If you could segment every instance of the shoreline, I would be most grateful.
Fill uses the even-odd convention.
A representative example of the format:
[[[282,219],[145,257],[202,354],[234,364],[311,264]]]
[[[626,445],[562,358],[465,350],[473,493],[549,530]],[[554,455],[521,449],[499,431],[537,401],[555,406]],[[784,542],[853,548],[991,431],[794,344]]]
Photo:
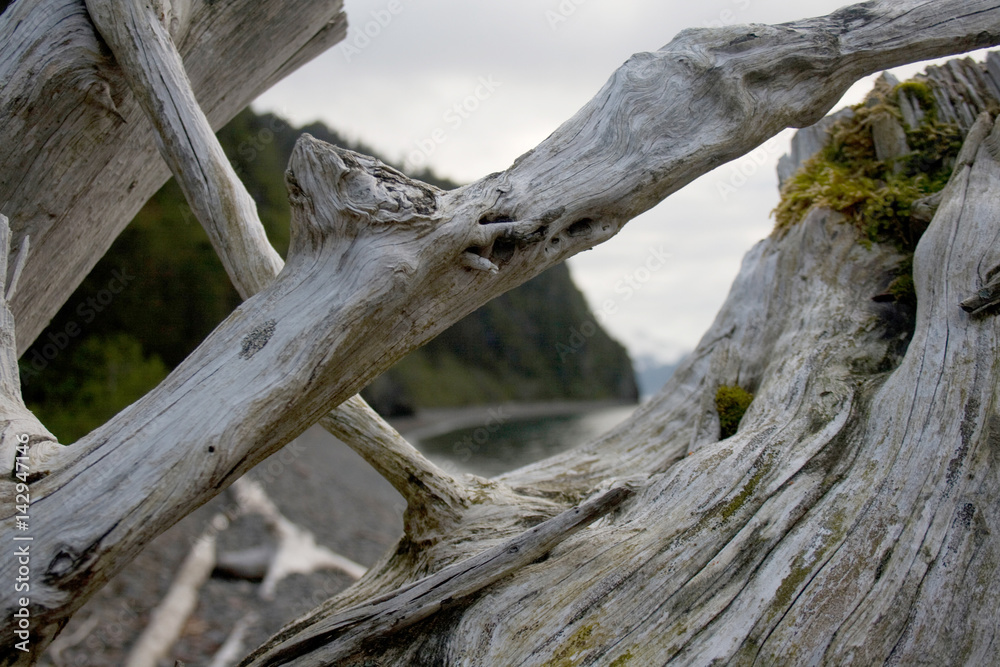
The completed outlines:
[[[511,421],[541,417],[555,417],[582,414],[599,410],[633,406],[637,408],[640,404],[611,399],[587,401],[573,401],[567,400],[519,403],[513,402],[443,408],[427,408],[418,410],[416,414],[411,416],[388,418],[388,422],[413,444],[418,445],[420,440],[434,437],[457,430],[485,425],[492,420]]]

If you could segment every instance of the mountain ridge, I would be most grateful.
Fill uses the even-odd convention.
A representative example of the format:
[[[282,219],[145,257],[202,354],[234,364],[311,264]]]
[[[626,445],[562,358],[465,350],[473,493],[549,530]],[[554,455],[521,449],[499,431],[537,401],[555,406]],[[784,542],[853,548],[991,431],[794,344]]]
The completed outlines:
[[[172,179],[147,203],[19,361],[25,400],[63,442],[70,442],[95,428],[161,381],[240,302],[207,237]],[[363,392],[377,410],[387,415],[410,414],[417,408],[561,399],[637,399],[635,377],[625,349],[599,328],[565,266],[561,264],[477,310],[387,371]],[[321,140],[377,156],[367,145],[349,141],[319,122],[296,128],[274,114],[257,114],[248,107],[218,132],[219,140],[255,202],[269,239],[283,257],[288,250],[290,214],[283,175],[295,142],[304,131]],[[426,169],[412,176],[447,190],[458,186]],[[570,354],[560,354],[560,345],[569,346],[582,326],[590,333]]]

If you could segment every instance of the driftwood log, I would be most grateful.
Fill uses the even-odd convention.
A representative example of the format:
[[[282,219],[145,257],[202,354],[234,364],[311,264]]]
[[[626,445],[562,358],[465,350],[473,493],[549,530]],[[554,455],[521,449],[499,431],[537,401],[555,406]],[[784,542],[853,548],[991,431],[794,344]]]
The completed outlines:
[[[958,306],[996,274],[1000,135],[988,113],[978,116],[914,262],[918,309],[912,333],[886,304],[873,303],[899,258],[887,247],[866,248],[831,212],[815,209],[802,224],[753,248],[717,321],[662,394],[599,443],[493,480],[448,475],[426,460],[354,396],[372,377],[482,303],[619,231],[628,221],[705,172],[756,147],[784,128],[817,122],[856,79],[885,67],[1000,44],[1000,2],[980,0],[876,0],[798,23],[684,31],[658,52],[636,54],[573,118],[506,170],[449,193],[418,182],[373,159],[302,137],[287,172],[294,227],[287,265],[266,245],[253,206],[209,131],[270,83],[344,34],[339,3],[158,2],[21,0],[0,15],[0,211],[10,219],[9,253],[0,306],[0,452],[12,475],[2,484],[3,543],[24,550],[0,564],[4,637],[29,629],[24,652],[11,640],[0,649],[4,664],[30,664],[77,609],[154,537],[321,419],[401,491],[408,503],[405,537],[360,582],[257,650],[244,664],[420,664],[430,661],[470,664],[854,663],[985,662],[998,628],[998,501],[997,320],[988,306],[971,315]],[[23,406],[15,360],[169,170],[175,174],[246,302],[156,389],[79,442],[63,448]],[[757,394],[736,435],[721,441],[712,399],[718,386],[738,379]],[[17,577],[28,576],[31,591],[15,592]],[[31,496],[27,513],[17,508],[17,494]]]

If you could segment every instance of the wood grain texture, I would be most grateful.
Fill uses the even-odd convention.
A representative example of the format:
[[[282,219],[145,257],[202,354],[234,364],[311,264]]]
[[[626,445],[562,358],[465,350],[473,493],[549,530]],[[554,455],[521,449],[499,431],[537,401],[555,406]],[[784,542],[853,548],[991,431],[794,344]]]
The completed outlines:
[[[543,557],[560,542],[588,526],[596,520],[621,505],[632,493],[627,487],[617,487],[564,512],[511,539],[393,592],[325,619],[322,623],[310,623],[297,632],[295,627],[283,631],[292,638],[263,652],[254,653],[240,664],[247,666],[268,667],[284,664],[294,657],[299,665],[321,667],[345,659],[367,642],[377,642],[382,636],[402,630],[461,600],[477,593],[511,573]]]
[[[161,8],[116,0],[88,0],[88,10],[116,59],[137,100],[153,126],[159,150],[212,243],[237,291],[245,299],[270,286],[285,264],[268,240],[252,198],[237,176],[196,99],[171,33],[180,21]],[[439,524],[443,519],[437,515],[453,515],[469,502],[457,500],[466,494],[456,481],[425,459],[356,394],[333,410],[321,423],[378,469],[408,501],[411,530],[419,530],[415,522]]]
[[[897,317],[872,305],[898,255],[884,248],[868,250],[830,213],[816,210],[801,225],[754,248],[712,330],[661,396],[603,442],[579,455],[491,480],[454,484],[426,466],[416,471],[441,484],[441,502],[462,508],[446,531],[429,523],[422,539],[406,538],[354,586],[274,641],[293,645],[349,607],[488,551],[624,476],[638,492],[626,509],[561,542],[544,562],[514,569],[484,597],[470,596],[444,614],[429,615],[398,634],[379,629],[381,660],[418,665],[430,656],[470,664],[583,664],[823,661],[906,662],[919,650],[984,657],[993,643],[997,528],[983,508],[995,505],[997,319],[965,314],[959,307],[984,266],[996,266],[996,215],[989,205],[999,186],[992,119],[981,117],[917,255],[918,324],[908,349]],[[275,279],[234,312],[158,388],[63,453],[53,473],[31,484],[34,573],[30,607],[39,651],[77,608],[150,540],[342,403],[395,361],[483,303],[574,254],[609,239],[629,220],[703,173],[757,146],[787,126],[808,124],[824,114],[851,82],[879,68],[1000,43],[1000,2],[876,0],[793,24],[685,31],[660,51],[634,55],[580,112],[506,170],[449,193],[418,182],[371,158],[302,137],[287,170],[293,228],[288,262]],[[757,394],[736,436],[720,442],[709,396],[736,376]],[[206,41],[204,12],[234,10],[236,3],[170,5],[161,22],[182,52]],[[107,99],[100,81],[92,95],[105,123],[138,122],[137,103]],[[368,446],[405,460],[409,455],[391,434],[368,433]],[[0,594],[8,637],[17,603],[10,590]],[[35,262],[54,257],[43,233]],[[942,600],[961,613],[946,618],[932,606]],[[31,659],[3,647],[4,665]],[[14,580],[16,563],[3,561],[0,580]],[[361,642],[345,659],[367,658]],[[79,131],[100,123],[80,115]],[[92,247],[68,249],[74,262]],[[3,88],[0,111],[15,103]],[[285,50],[285,63],[309,44]],[[0,534],[11,539],[9,515]],[[26,314],[29,334],[39,317]]]
[[[749,253],[724,307],[701,343],[658,396],[612,434],[580,453],[503,476],[512,488],[580,489],[582,471],[604,480],[630,471],[637,498],[590,532],[566,539],[543,564],[513,573],[484,596],[379,642],[339,657],[342,665],[378,659],[384,664],[419,664],[436,659],[448,664],[784,664],[987,664],[994,644],[1000,541],[991,508],[1000,500],[997,478],[998,390],[996,354],[1000,319],[963,313],[955,299],[985,266],[994,265],[1000,218],[990,202],[1000,190],[1000,166],[984,143],[1000,139],[992,119],[984,115],[973,130],[937,214],[918,249],[916,271],[919,308],[912,340],[895,307],[870,299],[884,288],[900,258],[891,248],[866,249],[838,215],[818,209],[786,233],[763,241]],[[757,395],[735,436],[719,441],[717,417],[707,403],[717,387],[737,379]],[[340,612],[351,591],[297,624],[303,634]],[[392,577],[405,555],[396,554],[367,575]],[[286,664],[312,664],[310,651]]]
[[[35,251],[23,277],[25,283],[10,307],[18,323],[18,353],[26,349],[149,197],[165,182],[170,172],[157,154],[154,135],[121,70],[94,27],[83,0],[45,0],[41,2],[16,2],[0,15],[0,134],[11,139],[0,144],[0,209],[10,220],[15,248],[26,234],[35,240]],[[245,0],[170,2],[165,6],[183,8],[173,25],[174,37],[199,104],[214,129],[218,129],[269,86],[346,35],[346,21],[340,0],[262,3]]]
[[[26,465],[22,470],[36,471],[43,466],[51,443],[55,443],[56,439],[24,404],[21,394],[15,326],[9,303],[15,294],[20,274],[30,250],[29,238],[25,237],[12,258],[9,279],[7,262],[11,232],[6,216],[0,214],[0,317],[0,465],[6,474],[0,482],[0,501],[13,505],[15,498],[13,476],[16,471],[17,456],[22,456],[21,463]],[[31,461],[30,448],[38,449],[37,456]],[[37,471],[30,478],[37,478]]]

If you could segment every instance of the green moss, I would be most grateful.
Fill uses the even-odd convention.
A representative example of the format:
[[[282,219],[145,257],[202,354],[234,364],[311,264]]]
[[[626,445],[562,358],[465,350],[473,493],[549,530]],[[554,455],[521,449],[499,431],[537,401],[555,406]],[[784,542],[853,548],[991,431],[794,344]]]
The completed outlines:
[[[868,102],[854,107],[855,116],[840,121],[831,128],[829,141],[821,152],[804,163],[802,167],[783,187],[781,200],[774,213],[778,233],[800,222],[813,207],[824,207],[842,213],[859,232],[859,241],[866,246],[876,243],[892,244],[906,257],[897,276],[886,291],[900,303],[915,305],[916,297],[912,276],[912,254],[927,224],[911,217],[912,208],[917,201],[943,189],[949,180],[965,136],[958,125],[939,122],[932,88],[924,82],[910,81],[891,89],[884,87],[875,91]],[[877,159],[871,128],[875,119],[886,112],[899,119],[901,115],[897,101],[901,90],[918,101],[925,113],[920,127],[905,129],[910,154],[885,161]]]
[[[791,604],[794,594],[798,591],[799,587],[808,577],[812,571],[811,567],[805,567],[801,565],[801,558],[797,558],[795,563],[792,565],[791,572],[782,581],[775,595],[775,607],[778,609],[787,609]]]
[[[896,302],[913,306],[916,306],[916,295],[915,284],[912,275],[912,257],[908,257],[900,266],[897,270],[897,275],[890,284],[887,289],[887,293],[893,296]]]
[[[798,555],[794,558],[788,575],[783,579],[776,592],[771,610],[772,614],[783,614],[791,605],[802,584],[816,571],[823,565],[827,553],[842,541],[845,533],[845,517],[843,511],[837,511],[831,518],[829,522],[819,533],[817,541],[810,545],[807,553]]]
[[[937,114],[937,107],[933,92],[928,84],[921,81],[912,80],[900,84],[896,86],[895,91],[906,93],[915,98],[925,113],[935,119]]]
[[[727,520],[737,513],[753,495],[760,483],[764,478],[767,471],[763,468],[758,468],[736,496],[723,506],[719,511],[719,515],[723,520]]]
[[[753,395],[738,386],[732,386],[722,385],[717,391],[715,401],[720,423],[720,439],[725,439],[732,436],[737,432],[740,421],[753,399]]]
[[[747,482],[733,498],[717,510],[717,516],[726,521],[736,514],[754,495],[760,485],[771,470],[774,457],[773,452],[765,451],[754,465],[752,469],[753,473]]]
[[[934,114],[927,113],[920,127],[906,131],[910,153],[897,159],[877,160],[871,126],[878,117],[887,113],[899,118],[900,114],[895,94],[885,94],[875,93],[874,102],[854,107],[855,116],[837,122],[831,129],[829,142],[820,153],[805,162],[801,169],[783,187],[781,200],[774,213],[779,231],[799,223],[813,207],[822,206],[842,213],[859,230],[863,243],[891,243],[904,252],[913,252],[924,226],[911,220],[911,208],[916,201],[944,188],[950,176],[964,136],[958,126],[937,121]],[[933,109],[933,95],[925,83],[904,84],[929,109]]]

